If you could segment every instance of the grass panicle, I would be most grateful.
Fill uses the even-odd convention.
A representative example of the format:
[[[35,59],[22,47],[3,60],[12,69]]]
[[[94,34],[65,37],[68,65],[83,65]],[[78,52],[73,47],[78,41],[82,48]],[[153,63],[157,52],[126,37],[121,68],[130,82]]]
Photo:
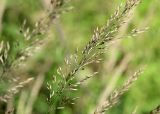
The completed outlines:
[[[60,67],[57,70],[50,78],[50,80],[47,80],[44,88],[48,90],[46,101],[46,103],[48,106],[47,114],[53,114],[57,111],[65,109],[65,106],[70,106],[74,105],[77,99],[81,99],[76,94],[84,82],[85,82],[98,74],[97,70],[90,75],[85,73],[84,78],[77,78],[79,72],[83,71],[87,66],[93,63],[99,63],[102,61],[101,57],[104,53],[108,52],[107,49],[111,43],[117,40],[136,36],[148,30],[148,27],[142,29],[138,29],[135,27],[129,31],[129,33],[125,35],[119,36],[121,30],[128,22],[134,8],[141,3],[141,0],[126,0],[126,3],[118,6],[118,7],[108,20],[102,27],[98,27],[94,30],[90,40],[86,43],[82,49],[76,49],[75,53],[68,56],[64,59],[64,64]],[[46,45],[48,44],[49,40],[49,31],[51,27],[59,16],[64,13],[69,11],[71,9],[68,5],[69,0],[50,0],[49,6],[45,13],[44,17],[38,19],[33,25],[33,27],[29,27],[29,22],[25,19],[19,31],[24,40],[24,44],[23,48],[18,45],[20,42],[17,43],[17,47],[20,48],[16,53],[14,57],[9,57],[12,52],[14,47],[11,42],[5,41],[0,41],[0,88],[7,86],[2,91],[0,95],[0,100],[8,104],[15,96],[19,92],[26,86],[32,82],[36,78],[35,85],[32,89],[30,97],[27,103],[27,97],[22,96],[22,101],[20,101],[18,109],[20,109],[16,112],[21,112],[21,104],[23,104],[22,112],[25,112],[25,114],[29,114],[32,113],[34,103],[38,95],[45,80],[44,76],[46,72],[41,73],[38,78],[30,76],[27,71],[24,73],[29,77],[21,78],[22,74],[20,72],[21,69],[24,69],[28,61]],[[97,106],[93,112],[95,114],[103,114],[118,103],[121,97],[130,89],[133,84],[139,77],[144,70],[138,70],[125,82],[123,84],[119,89],[115,89],[102,103]],[[160,105],[157,108],[150,112],[150,114],[156,114],[160,113]],[[135,109],[132,113],[133,114],[137,113]],[[27,107],[25,110],[25,106]]]
[[[104,103],[97,107],[94,113],[95,114],[103,114],[103,113],[111,108],[116,104],[117,104],[121,96],[128,91],[134,82],[135,82],[142,72],[142,70],[140,70],[136,72],[122,85],[122,87],[120,89],[116,90],[112,93],[111,94],[107,99],[108,100],[104,101]]]
[[[65,58],[65,62],[64,66],[58,68],[57,70],[57,74],[54,75],[54,79],[58,77],[58,81],[56,81],[56,84],[53,80],[51,83],[48,83],[48,87],[50,91],[50,95],[48,99],[52,105],[51,104],[51,108],[53,108],[52,106],[56,104],[58,102],[63,102],[63,106],[64,105],[66,100],[63,101],[62,99],[68,98],[67,93],[75,91],[77,91],[80,84],[85,81],[91,78],[93,76],[88,76],[85,78],[79,81],[76,80],[76,74],[81,70],[82,70],[88,65],[92,63],[98,63],[103,60],[99,57],[106,52],[106,48],[111,42],[116,40],[119,39],[136,36],[138,34],[142,33],[147,30],[147,28],[141,29],[136,29],[134,28],[127,36],[123,36],[119,38],[116,37],[120,30],[122,26],[127,23],[128,18],[127,18],[131,12],[140,2],[140,0],[128,0],[124,6],[120,5],[104,26],[96,28],[90,41],[86,44],[82,50],[83,51],[76,50],[76,53]],[[56,101],[59,97],[60,101]],[[63,93],[65,94],[65,91],[66,95],[61,95]],[[67,101],[66,104],[68,103]]]
[[[24,69],[23,68],[26,66],[26,63],[30,57],[31,59],[35,54],[39,52],[42,47],[47,43],[46,38],[41,38],[48,35],[47,31],[49,31],[50,26],[53,25],[54,20],[60,16],[58,15],[60,15],[65,12],[68,11],[68,7],[63,7],[63,4],[69,1],[57,0],[51,0],[50,7],[47,11],[45,16],[37,21],[35,24],[35,26],[33,28],[29,27],[27,27],[27,20],[24,20],[24,21],[21,27],[20,32],[23,35],[24,39],[24,40],[27,45],[22,48],[18,45],[20,42],[17,41],[16,46],[14,45],[10,45],[10,43],[5,41],[1,41],[0,44],[0,71],[1,69],[0,76],[0,82],[1,82],[0,86],[5,83],[7,89],[5,90],[4,95],[2,95],[0,96],[0,100],[7,102],[7,101],[17,93],[26,85],[32,81],[33,81],[33,77],[29,77],[29,78],[25,80],[23,79],[17,79],[19,80],[16,79],[21,77],[19,76],[22,74],[18,74],[19,71]],[[10,55],[10,51],[15,50],[12,48],[16,48],[18,47],[19,48],[14,57],[11,58]],[[18,75],[19,77],[16,76]]]

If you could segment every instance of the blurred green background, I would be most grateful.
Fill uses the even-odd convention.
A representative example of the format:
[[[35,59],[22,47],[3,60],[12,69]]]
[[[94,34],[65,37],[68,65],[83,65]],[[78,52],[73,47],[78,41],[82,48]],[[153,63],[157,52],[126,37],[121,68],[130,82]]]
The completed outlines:
[[[160,103],[160,75],[159,77],[160,66],[160,0],[142,0],[142,2],[130,17],[129,19],[129,23],[120,34],[124,34],[133,27],[143,28],[149,26],[149,30],[142,34],[133,38],[124,39],[115,43],[111,46],[106,54],[101,58],[105,59],[102,63],[89,65],[84,72],[77,75],[80,79],[83,74],[89,74],[99,70],[99,74],[85,83],[76,94],[79,98],[74,106],[68,106],[65,110],[57,111],[57,114],[86,114],[92,113],[96,105],[101,99],[105,90],[112,91],[114,87],[119,87],[128,76],[141,66],[145,66],[145,70],[142,75],[130,90],[130,91],[125,94],[117,105],[107,112],[111,114],[127,114],[132,112],[137,106],[137,114],[146,114]],[[120,3],[126,1],[116,0],[74,0],[68,4],[74,7],[70,12],[61,15],[52,26],[50,30],[51,31],[50,36],[51,40],[44,50],[38,54],[38,58],[43,62],[49,61],[52,65],[46,68],[47,72],[45,76],[44,86],[42,88],[34,106],[33,114],[46,114],[48,105],[46,102],[47,92],[46,87],[46,83],[54,73],[58,67],[62,65],[66,56],[73,53],[78,48],[82,48],[90,39],[96,26],[103,26],[109,17]],[[47,8],[47,4],[49,0],[0,0],[0,40],[10,41],[11,45],[15,41],[23,42],[23,37],[19,34],[19,30],[24,19],[27,19],[29,26],[33,26],[33,23],[42,16]],[[39,67],[38,65],[33,66],[33,72],[35,69],[38,71],[36,67],[41,68],[42,62]],[[17,104],[21,93],[19,93],[14,103]]]

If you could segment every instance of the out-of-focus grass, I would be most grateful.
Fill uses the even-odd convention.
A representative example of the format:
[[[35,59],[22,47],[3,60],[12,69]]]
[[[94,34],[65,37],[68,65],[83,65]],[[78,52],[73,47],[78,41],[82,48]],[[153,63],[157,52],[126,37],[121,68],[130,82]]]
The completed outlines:
[[[160,0],[143,0],[139,7],[133,14],[133,19],[129,22],[128,28],[131,28],[135,26],[142,27],[149,26],[150,28],[146,33],[135,38],[125,39],[120,42],[118,42],[118,46],[114,50],[116,61],[114,67],[116,69],[123,57],[129,53],[132,56],[128,66],[122,74],[121,73],[122,77],[118,80],[121,82],[132,72],[141,65],[146,65],[146,68],[143,74],[140,78],[132,88],[121,100],[119,104],[110,111],[112,114],[121,113],[128,114],[126,113],[131,113],[133,109],[137,106],[137,114],[144,114],[153,109],[156,105],[160,103],[160,98],[159,100],[160,93],[159,89],[160,85],[159,68],[160,70],[160,38],[160,31],[159,27],[160,23]],[[90,39],[94,29],[98,26],[103,25],[107,19],[113,12],[116,7],[120,2],[116,0],[94,0],[90,1],[82,0],[76,0],[70,3],[74,6],[74,9],[68,13],[62,15],[58,21],[58,23],[52,29],[54,38],[50,44],[47,49],[48,51],[41,52],[41,57],[53,60],[53,64],[46,76],[51,76],[56,70],[63,62],[63,58],[67,55],[74,52],[77,47],[83,47],[88,41]],[[0,39],[11,40],[9,41],[18,40],[22,40],[22,36],[18,34],[19,28],[23,20],[25,19],[29,20],[30,26],[32,26],[34,20],[38,19],[39,15],[41,15],[42,7],[41,1],[33,0],[16,0],[16,2],[13,0],[8,0],[2,20],[2,25],[3,27]],[[106,83],[109,83],[109,79],[112,78],[112,73],[116,70],[108,71],[107,67],[108,61],[112,59],[111,55],[113,51],[109,51],[104,57],[104,62],[87,67],[86,73],[99,70],[100,74],[92,79],[81,87],[82,89],[77,94],[78,96],[82,96],[75,106],[71,107],[74,109],[69,108],[65,111],[61,114],[66,114],[75,113],[84,114],[88,113],[93,110],[93,108],[99,98],[99,96],[105,87]],[[44,114],[47,110],[47,104],[45,99],[46,91],[42,91],[36,103],[34,111],[35,114]],[[63,34],[62,38],[61,33],[57,33],[57,25]],[[44,81],[46,82],[48,78]],[[106,79],[105,81],[102,79]]]

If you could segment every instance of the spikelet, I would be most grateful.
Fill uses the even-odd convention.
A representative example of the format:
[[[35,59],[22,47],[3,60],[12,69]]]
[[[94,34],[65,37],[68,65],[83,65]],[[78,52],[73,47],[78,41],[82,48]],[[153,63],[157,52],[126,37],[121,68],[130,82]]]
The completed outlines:
[[[153,110],[149,113],[151,114],[160,114],[160,105],[158,106]]]
[[[116,90],[112,93],[111,94],[107,100],[103,102],[104,103],[99,105],[101,106],[98,106],[94,113],[95,114],[102,114],[106,111],[113,107],[114,105],[118,103],[120,97],[125,93],[127,92],[125,91],[128,91],[134,82],[135,82],[142,72],[142,70],[140,70],[136,72],[122,85],[122,87],[120,89]]]
[[[33,81],[34,78],[29,78],[25,80],[20,82],[14,86],[9,88],[8,89],[4,96],[0,96],[0,100],[4,101],[5,102],[6,102],[16,94],[29,83],[32,81]],[[15,82],[17,82],[16,80]]]
[[[0,44],[0,65],[1,63],[4,67],[6,63],[8,58],[8,54],[10,50],[10,46],[9,42],[7,42],[1,41]]]

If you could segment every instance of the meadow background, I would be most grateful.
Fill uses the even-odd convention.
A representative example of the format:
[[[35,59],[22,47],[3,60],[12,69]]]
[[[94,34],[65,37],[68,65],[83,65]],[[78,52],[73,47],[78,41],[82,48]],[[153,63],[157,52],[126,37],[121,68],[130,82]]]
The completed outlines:
[[[160,28],[160,0],[142,0],[142,2],[130,17],[129,20],[129,24],[122,29],[119,35],[126,34],[131,28],[135,27],[141,28],[149,26],[149,30],[144,33],[133,38],[127,38],[115,42],[109,49],[105,55],[103,55],[103,63],[89,65],[84,71],[78,74],[78,78],[85,74],[91,74],[92,72],[99,71],[98,75],[85,82],[79,89],[79,91],[75,93],[80,99],[76,101],[76,104],[67,106],[64,110],[57,110],[56,114],[91,114],[97,103],[102,101],[104,94],[108,95],[113,89],[120,86],[126,78],[134,72],[134,71],[142,66],[146,66],[144,72],[129,91],[123,96],[118,104],[106,113],[115,114],[127,114],[132,112],[136,107],[137,111],[137,114],[146,114],[155,107],[160,104]],[[33,106],[33,114],[46,114],[48,107],[46,100],[48,93],[46,87],[46,82],[50,80],[50,78],[56,71],[58,67],[63,65],[65,57],[73,53],[78,48],[82,48],[90,39],[96,26],[103,26],[109,17],[120,3],[125,1],[117,0],[73,0],[68,4],[74,8],[66,13],[61,15],[54,23],[49,32],[49,40],[43,50],[37,54],[29,63],[29,74],[35,77],[38,72],[45,72],[43,84]],[[28,20],[28,26],[32,27],[34,22],[40,18],[48,7],[48,0],[0,0],[0,40],[8,41],[13,45],[13,41],[21,42],[20,47],[24,46],[23,36],[19,32],[19,31],[24,19]],[[17,110],[21,99],[29,94],[33,84],[33,82],[16,95],[14,102],[17,108]],[[0,114],[3,114],[5,109],[4,104],[0,102]],[[27,75],[21,75],[22,77]]]

